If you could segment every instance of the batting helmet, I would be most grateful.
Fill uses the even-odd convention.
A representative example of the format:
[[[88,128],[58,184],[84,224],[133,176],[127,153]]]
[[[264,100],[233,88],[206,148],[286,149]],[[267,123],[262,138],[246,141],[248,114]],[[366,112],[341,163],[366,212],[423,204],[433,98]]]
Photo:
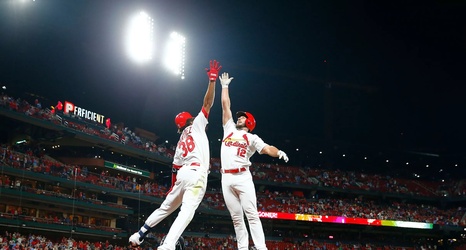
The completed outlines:
[[[178,129],[183,128],[185,126],[188,119],[192,118],[192,115],[188,112],[180,112],[175,118],[175,124],[176,124]]]
[[[175,250],[184,250],[185,248],[185,242],[183,237],[181,235],[175,244]],[[167,236],[164,236],[161,241],[160,244],[161,245],[162,245],[166,237]]]
[[[254,117],[251,113],[243,111],[238,111],[236,114],[237,118],[242,117],[240,116],[245,116],[246,118],[245,124],[249,131],[250,133],[255,128],[256,124],[255,118]]]

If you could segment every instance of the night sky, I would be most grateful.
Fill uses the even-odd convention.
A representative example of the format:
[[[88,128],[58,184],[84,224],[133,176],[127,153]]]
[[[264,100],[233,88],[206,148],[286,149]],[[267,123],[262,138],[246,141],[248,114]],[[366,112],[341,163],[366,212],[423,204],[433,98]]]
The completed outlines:
[[[75,1],[53,0],[1,0],[0,5],[0,85],[8,87],[3,91],[12,96],[24,97],[31,101],[37,96],[44,106],[55,105],[58,100],[66,100],[111,118],[113,122],[123,122],[130,128],[139,127],[153,132],[161,137],[159,144],[166,139],[174,143],[178,137],[173,119],[180,111],[199,112],[208,82],[205,71],[210,59],[216,59],[234,79],[229,87],[233,112],[244,110],[254,114],[257,121],[256,133],[266,141],[286,151],[292,160],[318,150],[324,145],[343,145],[401,152],[419,152],[446,155],[463,155],[465,150],[466,70],[466,3],[462,1],[340,1],[171,1],[83,0]],[[152,61],[145,65],[134,64],[127,56],[124,46],[125,27],[130,17],[140,11],[145,11],[154,19],[155,55]],[[186,80],[181,80],[167,72],[161,65],[162,43],[171,31],[176,31],[186,36]],[[222,132],[221,123],[220,84],[218,84],[208,132],[214,157],[218,157],[219,142]]]

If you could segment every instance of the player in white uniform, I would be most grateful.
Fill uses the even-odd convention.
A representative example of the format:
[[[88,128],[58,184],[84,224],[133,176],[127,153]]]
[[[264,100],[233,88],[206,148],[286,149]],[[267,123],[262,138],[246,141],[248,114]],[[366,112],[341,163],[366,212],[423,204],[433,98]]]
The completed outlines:
[[[176,210],[181,205],[180,212],[171,227],[162,244],[156,249],[163,250],[175,250],[175,244],[192,219],[196,210],[203,199],[206,189],[210,159],[209,142],[206,133],[206,127],[208,123],[208,116],[214,101],[215,93],[215,83],[218,76],[218,71],[222,68],[217,61],[210,61],[210,67],[207,71],[209,79],[209,84],[204,99],[202,108],[198,115],[194,118],[187,112],[182,112],[176,116],[175,121],[178,128],[178,133],[181,133],[174,156],[173,165],[172,187],[160,207],[153,212],[147,219],[139,231],[133,234],[129,239],[130,246],[135,247],[139,246],[151,229]]]
[[[221,98],[223,114],[222,118],[224,133],[221,148],[221,158],[222,190],[225,202],[232,218],[237,240],[238,250],[245,250],[249,249],[249,237],[244,219],[244,214],[246,215],[254,244],[257,250],[261,250],[266,249],[265,238],[261,222],[258,214],[256,193],[251,172],[249,170],[251,163],[249,159],[256,151],[262,154],[266,154],[273,157],[278,157],[286,162],[288,161],[287,155],[282,151],[273,146],[266,144],[260,137],[255,134],[251,134],[256,124],[254,117],[248,112],[240,111],[236,113],[238,123],[234,123],[230,107],[231,105],[228,86],[233,78],[229,78],[228,73],[223,73],[220,78],[220,82],[222,86]]]

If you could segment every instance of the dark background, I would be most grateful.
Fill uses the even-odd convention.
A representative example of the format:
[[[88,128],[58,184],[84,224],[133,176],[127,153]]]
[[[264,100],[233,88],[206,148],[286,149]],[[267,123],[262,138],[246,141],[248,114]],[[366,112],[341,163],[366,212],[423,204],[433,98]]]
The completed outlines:
[[[356,168],[365,166],[360,163],[362,154],[380,160],[369,164],[372,168],[390,168],[381,164],[390,156],[401,160],[394,165],[403,169],[406,159],[418,161],[419,166],[435,166],[435,171],[446,168],[464,169],[465,114],[466,3],[461,1],[291,1],[124,1],[5,0],[0,2],[0,86],[6,86],[5,94],[33,101],[37,97],[45,108],[67,99],[79,106],[110,117],[113,122],[124,122],[129,128],[140,127],[160,135],[159,143],[175,144],[178,137],[173,119],[180,111],[199,112],[207,85],[207,77],[204,70],[212,58],[220,61],[225,71],[235,78],[230,86],[232,111],[245,110],[254,114],[257,121],[256,133],[267,142],[287,152],[290,157],[290,164],[318,166],[342,165],[332,156],[329,164],[317,158],[321,151],[349,158],[356,155],[347,165]],[[142,9],[154,19],[156,51],[151,64],[135,65],[126,55],[124,45],[125,26],[130,17]],[[165,71],[160,62],[165,38],[173,29],[187,37],[186,80],[181,80]],[[220,139],[222,135],[221,121],[220,88],[218,83],[215,103],[209,118],[209,134],[213,157],[219,157]]]

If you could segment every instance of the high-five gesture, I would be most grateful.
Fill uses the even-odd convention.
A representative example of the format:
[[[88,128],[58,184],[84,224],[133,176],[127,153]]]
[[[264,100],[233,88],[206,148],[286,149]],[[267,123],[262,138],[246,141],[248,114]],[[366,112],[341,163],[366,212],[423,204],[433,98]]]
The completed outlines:
[[[231,80],[235,79],[233,77],[229,78],[229,74],[226,72],[222,73],[222,74],[219,79],[220,79],[220,82],[222,86],[222,88],[228,88],[229,83],[230,85]]]
[[[221,70],[222,66],[219,65],[219,62],[215,61],[217,60],[212,61],[211,59],[210,64],[210,69],[207,69],[206,67],[207,74],[209,78],[210,81],[215,81],[217,79],[219,71]]]
[[[250,112],[242,111],[236,112],[236,124],[233,119],[231,109],[231,103],[229,93],[229,85],[233,79],[227,72],[223,72],[219,78],[222,86],[221,94],[222,112],[223,138],[221,145],[221,153],[222,193],[227,207],[232,219],[236,235],[237,249],[249,249],[249,236],[244,217],[246,216],[249,223],[249,230],[256,249],[261,250],[266,250],[265,238],[258,212],[257,203],[257,198],[255,194],[255,186],[251,177],[250,168],[251,164],[250,157],[256,152],[279,158],[288,163],[289,158],[286,153],[273,146],[266,143],[256,134],[251,133],[256,126],[256,121],[254,117]],[[211,80],[208,84],[214,84]]]
[[[129,238],[128,242],[132,250],[140,249],[141,244],[149,233],[155,227],[171,214],[179,208],[179,212],[176,218],[173,222],[168,232],[160,244],[156,249],[165,250],[178,249],[178,245],[184,247],[184,241],[181,235],[189,224],[194,216],[206,192],[210,162],[210,145],[206,130],[209,114],[215,98],[216,79],[218,78],[218,73],[221,68],[220,63],[214,60],[210,62],[210,69],[206,69],[209,77],[207,89],[205,93],[202,107],[197,115],[193,116],[188,112],[184,111],[175,116],[175,123],[180,135],[173,157],[172,166],[172,185],[160,207],[153,211],[147,218],[138,231],[133,233]],[[189,95],[185,98],[189,99]]]

